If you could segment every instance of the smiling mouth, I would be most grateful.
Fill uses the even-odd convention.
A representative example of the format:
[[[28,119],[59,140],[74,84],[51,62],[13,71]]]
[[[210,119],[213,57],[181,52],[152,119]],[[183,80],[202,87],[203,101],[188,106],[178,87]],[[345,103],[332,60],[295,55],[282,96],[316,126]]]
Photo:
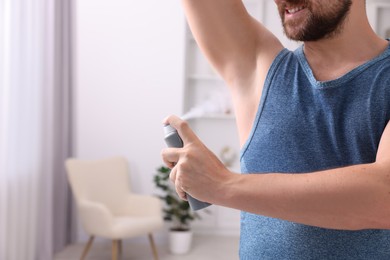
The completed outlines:
[[[302,6],[299,6],[301,7],[290,8],[286,8],[286,13],[289,14],[294,14],[300,11],[306,7]]]

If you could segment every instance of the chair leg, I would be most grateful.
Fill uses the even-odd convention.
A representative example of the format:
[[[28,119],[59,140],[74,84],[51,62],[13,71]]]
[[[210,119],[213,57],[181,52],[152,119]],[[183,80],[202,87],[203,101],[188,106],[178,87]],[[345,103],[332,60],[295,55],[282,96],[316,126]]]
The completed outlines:
[[[93,242],[94,238],[94,236],[90,236],[89,240],[85,247],[84,248],[82,255],[80,259],[83,260],[84,260]]]
[[[122,251],[123,253],[122,247],[123,249],[122,244],[123,246],[122,240],[118,240],[118,246],[119,256],[122,257]]]
[[[118,258],[118,252],[119,240],[113,240],[112,245],[112,260],[117,260]]]
[[[158,260],[158,258],[159,260],[157,251],[154,241],[153,236],[150,232],[148,235],[150,244],[152,249],[153,255],[155,260]]]

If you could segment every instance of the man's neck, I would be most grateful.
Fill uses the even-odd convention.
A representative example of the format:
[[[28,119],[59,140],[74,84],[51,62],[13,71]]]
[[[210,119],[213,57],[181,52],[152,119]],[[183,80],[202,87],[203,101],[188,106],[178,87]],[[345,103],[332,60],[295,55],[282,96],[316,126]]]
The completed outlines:
[[[381,54],[388,46],[387,41],[378,37],[372,29],[368,21],[363,1],[355,1],[351,8],[350,12],[341,29],[338,33],[327,38],[316,41],[304,43],[304,52],[307,59],[317,80],[324,81],[335,79],[345,74],[351,70]]]
[[[322,40],[317,42],[305,43],[304,50],[305,55],[310,65],[317,80],[324,81],[335,79],[345,74],[351,70],[380,55],[388,46],[388,42],[378,37],[366,37],[368,36],[353,40],[351,39],[336,39]]]

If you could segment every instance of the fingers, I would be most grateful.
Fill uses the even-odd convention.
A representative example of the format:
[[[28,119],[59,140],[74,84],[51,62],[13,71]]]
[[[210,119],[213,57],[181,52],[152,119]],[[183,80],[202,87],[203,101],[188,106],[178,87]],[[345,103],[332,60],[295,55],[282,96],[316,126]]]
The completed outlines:
[[[179,180],[181,179],[178,173],[178,169],[175,166],[179,161],[182,152],[182,148],[167,148],[162,151],[162,156],[163,160],[167,167],[171,168],[170,179],[174,184],[177,193],[180,198],[187,201],[187,197],[183,183]],[[169,124],[178,131],[179,135],[185,144],[192,143],[198,140],[197,136],[195,134],[191,129],[186,121],[181,120],[178,116],[170,116],[163,120],[163,124]]]
[[[177,193],[180,198],[180,199],[185,200],[187,200],[187,196],[185,192],[184,192],[182,188],[176,185],[176,191]]]
[[[171,169],[174,167],[179,160],[180,156],[180,148],[165,148],[167,149],[163,149],[161,153],[162,158],[167,167],[168,167]]]
[[[174,115],[172,115],[164,119],[163,123],[165,124],[169,124],[178,131],[179,136],[181,137],[185,145],[187,143],[193,142],[198,139],[194,132],[192,131],[187,122]]]
[[[175,167],[171,170],[169,178],[175,186],[176,191],[179,197],[183,200],[187,200],[187,197],[183,187],[182,188],[181,182],[177,180],[177,168]]]
[[[175,184],[176,180],[177,168],[173,168],[170,173],[169,177],[171,182],[174,184]]]

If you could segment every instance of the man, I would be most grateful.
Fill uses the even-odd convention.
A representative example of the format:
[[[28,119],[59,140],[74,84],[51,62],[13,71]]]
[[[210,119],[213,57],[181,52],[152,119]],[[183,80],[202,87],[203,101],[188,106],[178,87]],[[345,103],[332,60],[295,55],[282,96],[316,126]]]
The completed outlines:
[[[240,252],[240,259],[390,259],[390,174],[390,126],[386,127],[390,118],[390,44],[375,34],[368,23],[364,0],[275,0],[287,37],[304,42],[302,47],[293,52],[286,50],[275,36],[262,25],[249,16],[240,0],[182,0],[190,27],[202,50],[227,83],[232,96],[242,150],[240,159],[243,174],[232,173],[202,144],[185,122],[174,116],[164,120],[177,129],[184,142],[183,149],[170,148],[161,152],[165,163],[172,168],[171,178],[179,195],[184,199],[187,193],[203,201],[242,210]]]

